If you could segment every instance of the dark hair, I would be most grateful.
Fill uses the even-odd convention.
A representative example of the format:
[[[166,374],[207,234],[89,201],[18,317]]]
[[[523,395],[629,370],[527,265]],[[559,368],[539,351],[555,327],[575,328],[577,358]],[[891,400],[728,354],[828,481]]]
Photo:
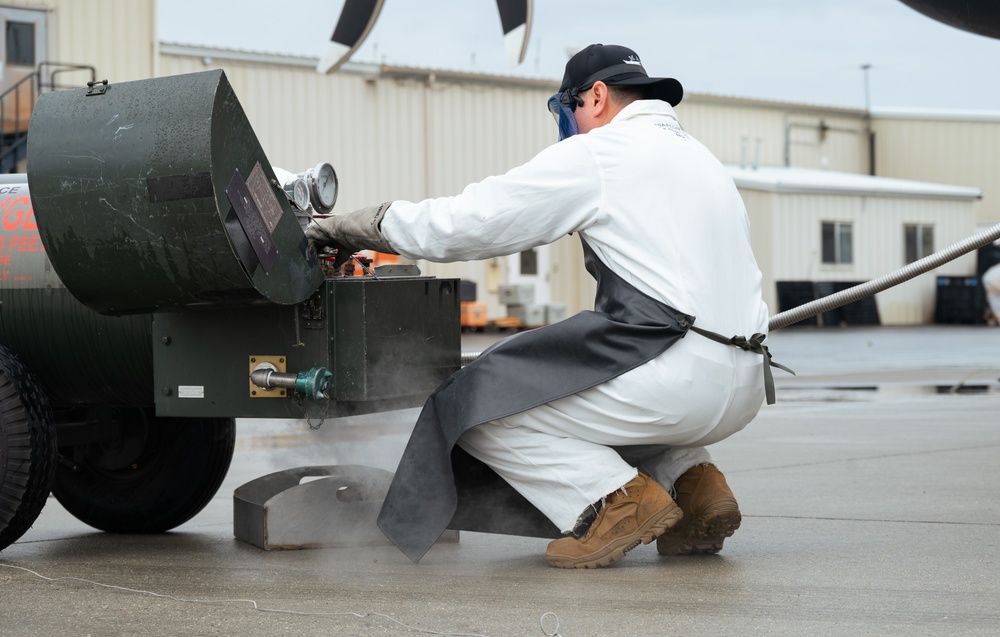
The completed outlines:
[[[615,103],[624,106],[634,101],[648,98],[643,87],[639,86],[617,85],[608,85],[608,91],[610,96]]]

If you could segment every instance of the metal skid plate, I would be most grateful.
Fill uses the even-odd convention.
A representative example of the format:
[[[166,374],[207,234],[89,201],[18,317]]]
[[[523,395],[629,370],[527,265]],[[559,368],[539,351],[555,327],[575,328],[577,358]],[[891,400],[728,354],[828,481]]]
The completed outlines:
[[[234,493],[234,537],[266,550],[361,546],[390,544],[377,526],[376,520],[393,475],[387,470],[357,465],[337,466],[306,466],[284,470],[255,479],[237,488]],[[439,541],[458,541],[458,531],[448,530]]]

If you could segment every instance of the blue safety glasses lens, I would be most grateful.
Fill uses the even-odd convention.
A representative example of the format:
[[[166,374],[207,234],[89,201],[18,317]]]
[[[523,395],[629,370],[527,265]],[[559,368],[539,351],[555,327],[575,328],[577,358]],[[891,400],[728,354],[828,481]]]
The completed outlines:
[[[555,119],[559,130],[559,135],[558,142],[579,133],[574,113],[575,101],[568,105],[561,100],[562,94],[557,93],[548,100],[548,109]]]

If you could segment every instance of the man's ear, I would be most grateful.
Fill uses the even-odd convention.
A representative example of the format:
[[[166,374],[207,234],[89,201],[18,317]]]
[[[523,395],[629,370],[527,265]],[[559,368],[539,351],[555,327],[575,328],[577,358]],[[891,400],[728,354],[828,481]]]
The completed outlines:
[[[594,102],[594,116],[599,117],[606,112],[610,105],[611,96],[607,85],[602,81],[597,81],[592,87],[592,99]]]

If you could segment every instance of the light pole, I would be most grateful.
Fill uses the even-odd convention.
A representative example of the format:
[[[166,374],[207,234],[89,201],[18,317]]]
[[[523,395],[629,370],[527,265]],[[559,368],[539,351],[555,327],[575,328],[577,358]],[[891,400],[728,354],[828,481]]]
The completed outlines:
[[[865,100],[865,112],[866,124],[869,148],[869,174],[873,176],[876,174],[875,155],[875,138],[872,126],[869,71],[872,65],[868,63],[861,65],[864,76]]]
[[[872,65],[867,63],[860,66],[864,75],[865,103],[865,108],[866,114],[870,117],[871,108],[870,95],[870,90],[869,71]]]

